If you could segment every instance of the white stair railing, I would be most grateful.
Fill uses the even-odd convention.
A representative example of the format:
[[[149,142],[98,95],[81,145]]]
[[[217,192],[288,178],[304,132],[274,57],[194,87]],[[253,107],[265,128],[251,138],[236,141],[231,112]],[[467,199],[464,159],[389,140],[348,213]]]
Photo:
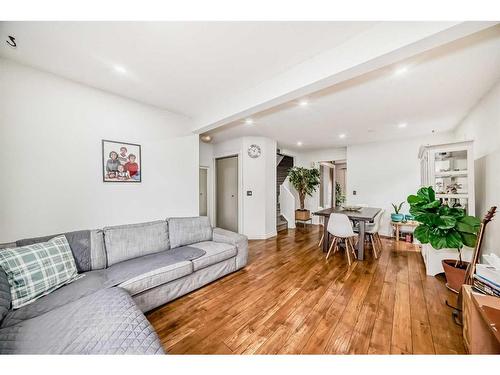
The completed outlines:
[[[288,186],[288,177],[280,187],[280,192],[279,199],[281,214],[287,220],[288,224],[288,228],[295,228],[295,207],[296,201],[295,197],[292,193]]]

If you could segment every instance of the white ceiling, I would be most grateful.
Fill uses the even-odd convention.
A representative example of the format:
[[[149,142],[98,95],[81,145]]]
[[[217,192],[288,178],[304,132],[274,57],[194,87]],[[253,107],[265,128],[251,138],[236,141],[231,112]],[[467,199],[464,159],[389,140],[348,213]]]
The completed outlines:
[[[19,48],[13,49],[2,43],[0,56],[101,89],[193,118],[193,130],[200,124],[195,122],[208,113],[231,107],[238,98],[252,98],[246,107],[255,121],[253,126],[244,125],[242,119],[208,132],[218,141],[246,135],[260,135],[276,139],[281,147],[298,148],[297,141],[303,142],[302,149],[314,149],[426,134],[452,129],[485,92],[500,78],[500,25],[415,56],[394,66],[388,66],[356,77],[309,95],[309,106],[301,107],[295,102],[268,105],[266,112],[254,113],[267,95],[254,95],[272,86],[264,84],[279,76],[288,78],[283,89],[293,92],[293,84],[285,85],[294,77],[303,77],[314,66],[327,69],[334,62],[343,60],[349,52],[369,60],[369,52],[399,37],[400,45],[417,46],[418,36],[413,43],[402,36],[432,35],[443,40],[442,31],[453,23],[405,22],[0,22],[0,33],[4,41],[8,35],[15,35]],[[459,26],[465,35],[490,25],[465,23]],[[399,66],[408,66],[408,73],[395,78],[392,71]],[[408,124],[404,130],[396,127],[401,121]],[[115,71],[116,66],[124,68],[125,74]],[[344,140],[337,136],[342,133],[347,134]],[[329,52],[330,64],[324,58]]]
[[[340,44],[373,26],[376,22],[1,22],[0,31],[3,41],[10,35],[14,35],[18,44],[18,49],[12,49],[3,43],[0,49],[0,56],[62,76],[85,84],[194,118],[209,109],[213,102],[228,99],[239,92],[251,88],[291,67]],[[118,74],[113,69],[116,64],[126,69],[127,74]]]
[[[252,116],[254,125],[246,125],[241,120],[208,133],[218,142],[235,137],[249,135],[258,135],[277,139],[280,147],[298,149],[297,142],[303,142],[302,149],[315,149],[422,135],[450,130],[455,127],[474,105],[500,78],[500,25],[419,55],[395,65],[386,67],[318,92],[308,97],[309,106],[300,106],[294,101]],[[407,73],[396,76],[394,70],[403,67],[407,67]],[[408,123],[404,130],[397,126],[401,123]],[[338,137],[341,133],[347,134],[343,140]]]

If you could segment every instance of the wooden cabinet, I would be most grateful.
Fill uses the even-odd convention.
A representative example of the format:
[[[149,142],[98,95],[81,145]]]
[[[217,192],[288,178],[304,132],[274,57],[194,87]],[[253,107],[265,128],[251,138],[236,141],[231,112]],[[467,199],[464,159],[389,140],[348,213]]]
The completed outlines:
[[[500,298],[479,294],[472,291],[472,287],[468,285],[463,285],[463,292],[462,308],[463,314],[463,335],[464,345],[468,353],[473,354],[500,354]]]

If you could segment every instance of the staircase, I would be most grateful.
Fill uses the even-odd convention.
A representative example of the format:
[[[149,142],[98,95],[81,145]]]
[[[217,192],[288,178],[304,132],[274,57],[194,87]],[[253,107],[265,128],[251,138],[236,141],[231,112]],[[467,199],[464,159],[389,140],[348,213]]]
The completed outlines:
[[[288,223],[286,219],[281,214],[280,205],[279,201],[280,187],[283,183],[288,175],[288,171],[293,165],[293,158],[285,155],[277,154],[277,174],[276,172],[277,179],[276,183],[277,213],[277,218],[276,222],[277,228],[277,232],[288,229]]]

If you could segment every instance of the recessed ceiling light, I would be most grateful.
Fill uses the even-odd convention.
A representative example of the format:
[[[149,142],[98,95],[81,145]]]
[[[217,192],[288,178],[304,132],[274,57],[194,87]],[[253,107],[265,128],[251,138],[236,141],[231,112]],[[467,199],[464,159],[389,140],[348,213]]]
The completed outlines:
[[[339,134],[339,138],[344,139],[346,136],[346,134],[342,133],[343,134]]]
[[[245,120],[245,124],[248,125],[252,125],[254,123],[253,119],[249,118]]]
[[[113,67],[114,71],[120,74],[126,74],[127,72],[126,68],[120,65],[114,65]]]
[[[203,141],[202,142],[206,143],[210,143],[212,141],[212,137],[209,135],[204,135],[199,138]]]
[[[303,99],[299,101],[299,105],[302,106],[307,106],[309,104],[308,100],[304,99]]]
[[[299,141],[297,142],[297,146],[302,146],[303,144],[303,142]]]
[[[408,72],[408,67],[406,66],[402,66],[395,69],[394,74],[395,76],[399,76],[403,75]]]
[[[398,128],[405,128],[407,127],[407,123],[403,122],[398,124]]]

